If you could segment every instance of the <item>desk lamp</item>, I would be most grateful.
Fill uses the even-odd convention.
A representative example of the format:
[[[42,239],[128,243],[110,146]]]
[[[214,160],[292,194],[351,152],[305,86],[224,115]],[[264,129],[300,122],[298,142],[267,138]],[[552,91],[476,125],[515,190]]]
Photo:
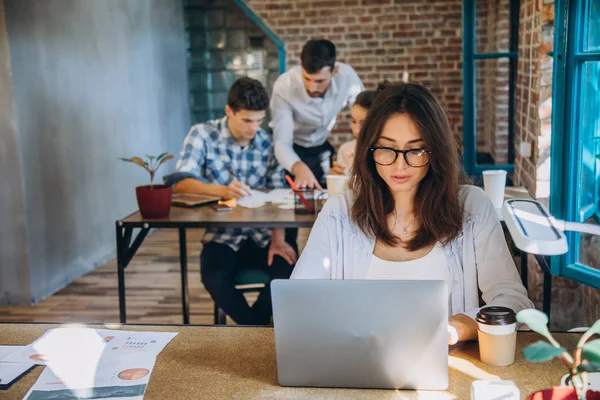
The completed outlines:
[[[531,254],[554,256],[568,253],[568,245],[563,231],[573,231],[595,235],[600,235],[600,226],[596,225],[558,220],[551,216],[546,207],[538,201],[526,199],[513,199],[505,201],[501,210],[507,227],[517,248]]]

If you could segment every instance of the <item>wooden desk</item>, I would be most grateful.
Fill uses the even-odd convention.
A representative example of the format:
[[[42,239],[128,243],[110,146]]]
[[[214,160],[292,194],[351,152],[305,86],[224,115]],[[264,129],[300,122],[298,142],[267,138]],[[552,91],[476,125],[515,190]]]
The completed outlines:
[[[521,392],[521,398],[536,390],[560,384],[560,378],[567,372],[558,360],[540,364],[531,364],[524,361],[521,351],[524,346],[540,339],[539,335],[529,332],[519,332],[516,363],[508,367],[491,367],[479,362],[477,342],[470,342],[452,348],[450,352],[450,384],[448,392],[423,392],[390,390],[287,388],[278,386],[273,332],[272,328],[180,326],[141,326],[130,325],[122,327],[127,330],[180,332],[158,357],[144,398],[148,400],[221,399],[431,399],[453,399],[468,400],[470,396],[470,386],[473,380],[498,378],[515,381]],[[28,344],[55,325],[17,324],[0,324],[0,344]],[[22,399],[42,371],[42,367],[38,367],[6,391],[0,391],[0,397],[5,400]],[[574,348],[579,334],[556,334],[557,340],[567,348]]]
[[[169,218],[161,219],[144,219],[138,211],[116,222],[116,236],[120,322],[126,323],[126,309],[125,270],[128,265],[150,230],[154,228],[179,229],[179,243],[183,324],[189,324],[189,296],[187,271],[186,228],[273,228],[277,227],[296,228],[311,228],[317,215],[296,215],[293,210],[282,209],[269,203],[263,207],[252,209],[237,207],[228,212],[217,212],[210,207],[190,208],[173,207]],[[524,187],[507,187],[505,191],[505,199],[520,198],[532,198]],[[550,312],[549,303],[549,279],[549,270],[544,279],[544,310],[549,316]],[[527,287],[527,254],[521,252],[521,272],[523,284]],[[135,238],[132,242],[133,229],[140,229]]]
[[[186,228],[274,228],[278,227],[293,228],[312,227],[317,215],[296,215],[293,210],[282,209],[273,204],[269,203],[263,207],[251,209],[236,206],[232,211],[218,212],[208,206],[196,208],[189,208],[173,207],[169,217],[164,219],[144,219],[138,211],[116,222],[116,238],[120,323],[126,323],[125,269],[146,237],[151,228],[164,228],[179,229],[179,243],[183,320],[183,324],[189,324],[189,294],[187,276]],[[133,229],[140,229],[132,242]]]

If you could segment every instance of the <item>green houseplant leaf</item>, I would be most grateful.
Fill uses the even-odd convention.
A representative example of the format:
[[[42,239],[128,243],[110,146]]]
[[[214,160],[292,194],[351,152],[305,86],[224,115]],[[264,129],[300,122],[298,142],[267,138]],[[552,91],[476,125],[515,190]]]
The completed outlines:
[[[587,343],[583,346],[583,358],[591,363],[600,363],[600,339],[596,339]],[[597,325],[598,323],[593,324]]]
[[[599,334],[600,336],[600,320],[598,320],[590,327],[586,333],[591,335],[594,334]]]
[[[526,309],[520,311],[517,315],[517,321],[526,324],[533,331],[547,338],[552,344],[556,344],[547,327],[548,322],[548,318],[543,312],[533,309]]]
[[[165,162],[169,160],[174,158],[174,156],[173,155],[169,155],[161,159],[157,167],[161,165]]]
[[[156,157],[156,160],[159,161],[169,153],[165,152]]]
[[[594,362],[588,362],[586,361],[584,362],[578,366],[578,372],[600,372],[600,363]]]
[[[543,341],[539,341],[524,349],[523,354],[526,360],[536,363],[549,361],[559,356],[567,350],[561,347],[555,347],[548,343]]]

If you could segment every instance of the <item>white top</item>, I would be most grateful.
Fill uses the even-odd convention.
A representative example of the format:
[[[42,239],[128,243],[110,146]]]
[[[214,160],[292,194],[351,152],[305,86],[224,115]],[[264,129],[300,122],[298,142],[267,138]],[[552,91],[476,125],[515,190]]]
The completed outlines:
[[[461,205],[464,210],[462,231],[457,238],[443,248],[446,260],[452,279],[449,291],[451,295],[451,314],[463,313],[474,318],[479,310],[479,291],[485,304],[509,307],[516,312],[526,308],[534,308],[533,304],[528,298],[505,240],[503,231],[492,203],[483,190],[473,186],[462,186],[460,190]],[[359,230],[349,217],[349,212],[352,202],[352,194],[346,191],[345,195],[332,196],[322,209],[312,229],[307,243],[292,273],[291,279],[365,279],[374,256],[375,239]]]
[[[353,162],[355,152],[356,144],[356,140],[353,140],[344,144],[339,147],[337,158],[337,162],[344,168],[348,171],[351,166]]]
[[[312,99],[307,93],[302,81],[301,66],[296,66],[279,76],[274,85],[270,105],[272,119],[270,125],[273,129],[274,135],[275,156],[281,165],[289,171],[295,162],[301,161],[293,149],[293,144],[308,148],[322,145],[326,141],[338,115],[346,105],[352,105],[360,92],[364,90],[362,83],[356,72],[348,65],[341,63],[335,63],[339,68],[338,74],[332,79],[330,87],[326,91],[323,99]]]
[[[373,255],[365,278],[376,280],[443,280],[447,282],[450,289],[451,285],[451,276],[443,247],[437,243],[428,254],[418,259],[403,262],[387,261]]]

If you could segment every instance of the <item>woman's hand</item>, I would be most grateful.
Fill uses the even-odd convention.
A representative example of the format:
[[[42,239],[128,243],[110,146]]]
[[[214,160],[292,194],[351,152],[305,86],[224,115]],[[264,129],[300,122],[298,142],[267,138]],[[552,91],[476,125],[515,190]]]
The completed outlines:
[[[449,318],[448,325],[448,344],[453,345],[460,341],[473,340],[477,338],[477,333],[478,327],[476,322],[471,318],[464,314],[458,314]]]
[[[329,170],[329,174],[334,175],[345,175],[345,168],[342,166],[336,161],[334,161],[333,164],[332,168]]]

